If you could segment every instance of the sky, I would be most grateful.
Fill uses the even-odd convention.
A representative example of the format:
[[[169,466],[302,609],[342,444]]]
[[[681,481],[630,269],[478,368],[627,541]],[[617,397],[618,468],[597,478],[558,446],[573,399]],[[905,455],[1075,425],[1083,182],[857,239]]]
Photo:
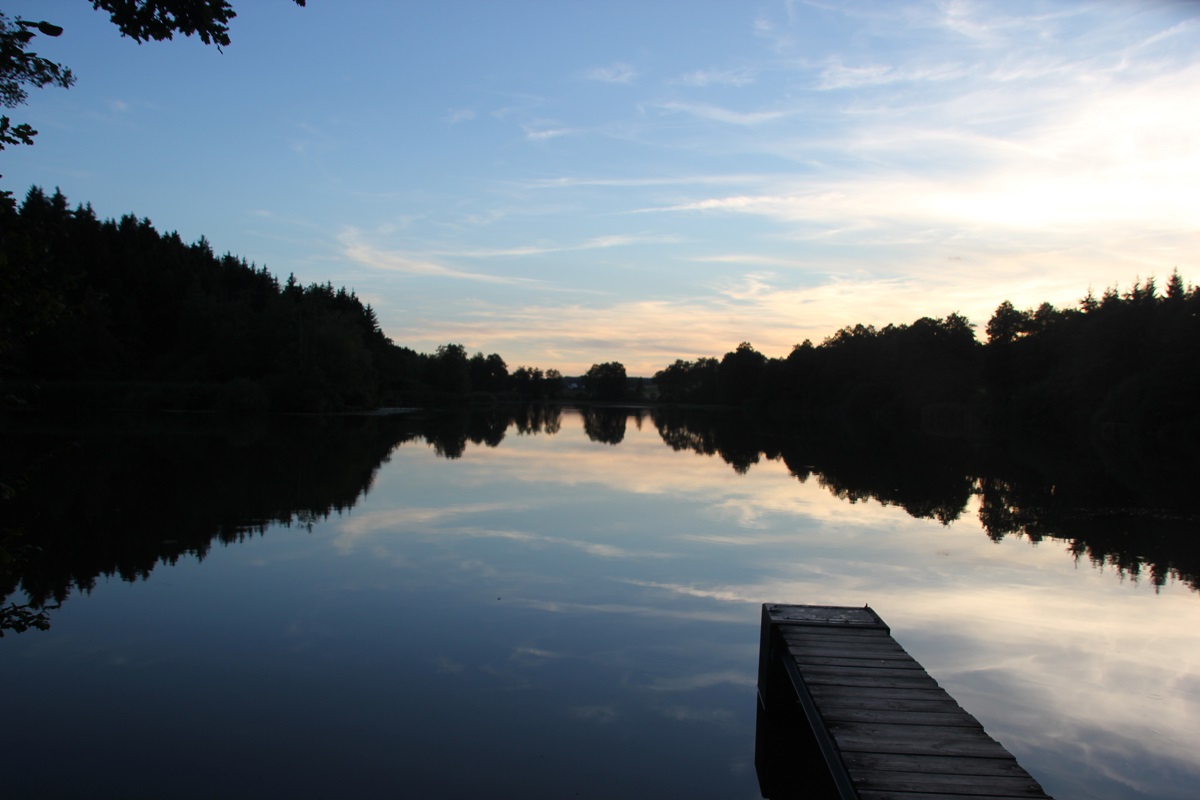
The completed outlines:
[[[101,218],[133,215],[288,277],[346,287],[372,306],[394,342],[426,353],[447,342],[569,375],[614,359],[645,377],[681,358],[718,357],[745,341],[772,358],[856,323],[884,326],[961,312],[982,330],[998,304],[1073,306],[1083,295],[1154,276],[1161,286],[1176,268],[1187,282],[1200,282],[1200,2],[848,2],[661,0],[441,2],[233,0],[232,44],[221,52],[194,39],[137,45],[83,0],[0,0],[0,13],[64,26],[60,38],[37,37],[32,49],[73,69],[76,86],[31,90],[28,104],[4,113],[39,130],[36,145],[0,151],[0,186],[22,196],[31,185],[61,189],[72,205],[90,203]]]

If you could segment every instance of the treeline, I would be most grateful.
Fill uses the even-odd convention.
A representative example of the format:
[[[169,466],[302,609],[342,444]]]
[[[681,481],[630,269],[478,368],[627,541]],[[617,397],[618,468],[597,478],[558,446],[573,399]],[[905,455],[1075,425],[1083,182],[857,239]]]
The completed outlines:
[[[112,407],[327,411],[395,405],[430,405],[464,400],[480,393],[504,393],[526,401],[557,397],[564,381],[557,371],[523,366],[511,372],[499,354],[468,356],[462,345],[449,344],[428,355],[395,344],[382,332],[374,310],[352,292],[328,283],[303,286],[292,276],[282,283],[264,268],[228,254],[218,257],[205,239],[185,244],[177,233],[160,234],[147,219],[99,220],[89,204],[71,209],[61,191],[48,195],[35,186],[20,205],[0,201],[0,374],[8,395],[42,406],[85,404]]]
[[[499,354],[469,353],[462,344],[447,344],[426,355],[394,343],[383,333],[371,305],[332,283],[302,285],[291,275],[282,283],[265,269],[230,255],[216,256],[206,239],[188,245],[176,233],[158,234],[148,219],[99,220],[89,205],[71,209],[60,191],[50,196],[34,186],[19,207],[5,196],[0,208],[0,398],[17,398],[33,405],[322,411],[391,406],[443,406],[496,398],[537,402],[563,398],[614,401],[650,399],[677,404],[717,404],[752,409],[778,422],[997,435],[1124,446],[1131,442],[1195,451],[1200,445],[1200,290],[1173,274],[1162,291],[1152,279],[1084,298],[1073,308],[1038,307],[1022,310],[1005,301],[985,326],[986,342],[979,341],[975,325],[959,314],[878,328],[868,325],[846,326],[817,345],[805,340],[783,358],[769,358],[745,342],[719,359],[678,360],[657,373],[648,387],[616,361],[595,364],[579,379],[566,379],[556,370],[521,365],[512,371]]]
[[[815,346],[807,340],[784,358],[768,358],[745,342],[719,359],[678,360],[654,376],[660,401],[679,403],[736,405],[772,412],[776,419],[818,423],[837,422],[936,432],[974,432],[1087,440],[1150,440],[1169,447],[1200,445],[1200,287],[1185,286],[1176,270],[1162,293],[1151,278],[1122,293],[1112,287],[1099,299],[1089,292],[1076,308],[1058,309],[1046,302],[1036,309],[1018,310],[1009,302],[1002,303],[986,326],[987,342],[978,342],[973,325],[958,313],[942,319],[922,318],[909,325],[847,326]]]

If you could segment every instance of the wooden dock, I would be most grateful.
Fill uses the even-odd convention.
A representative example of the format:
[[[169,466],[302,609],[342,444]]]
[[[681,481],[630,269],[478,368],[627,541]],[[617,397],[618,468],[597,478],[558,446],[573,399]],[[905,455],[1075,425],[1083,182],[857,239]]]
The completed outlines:
[[[771,798],[828,796],[845,800],[969,800],[973,798],[1048,798],[1038,783],[892,637],[889,628],[871,608],[767,604],[763,606],[759,672],[759,736],[756,759],[763,796]],[[809,729],[781,745],[779,732],[805,726]]]

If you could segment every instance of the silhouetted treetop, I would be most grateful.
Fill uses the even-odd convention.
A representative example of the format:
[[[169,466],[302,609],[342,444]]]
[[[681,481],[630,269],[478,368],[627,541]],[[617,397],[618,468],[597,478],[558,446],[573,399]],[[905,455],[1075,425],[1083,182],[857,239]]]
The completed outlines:
[[[226,0],[91,0],[94,9],[106,11],[123,36],[131,38],[138,42],[171,40],[176,32],[188,37],[195,35],[206,44],[215,44],[219,47],[230,45],[228,24],[237,14]],[[292,0],[297,6],[304,7],[307,0]]]
[[[51,85],[69,89],[76,79],[69,69],[27,49],[38,33],[53,37],[60,36],[62,29],[44,21],[32,22],[18,19],[13,21],[0,12],[0,106],[12,108],[25,103],[28,97],[26,86],[40,88]],[[28,123],[13,124],[8,116],[0,116],[0,151],[8,145],[31,144],[37,133]]]
[[[195,35],[206,44],[215,44],[218,49],[231,43],[227,27],[236,14],[227,0],[92,0],[93,9],[106,11],[122,35],[138,42],[171,40],[177,32],[187,37]],[[11,20],[0,12],[0,106],[14,107],[27,101],[26,86],[41,88],[52,84],[68,89],[76,80],[70,69],[27,49],[37,34],[56,37],[63,33],[63,28],[48,21]],[[13,125],[8,116],[0,116],[0,151],[7,145],[31,145],[38,132],[26,123]],[[291,0],[298,6],[304,7],[307,0]]]
[[[603,401],[612,401],[624,399],[627,389],[627,380],[626,367],[621,363],[616,361],[593,364],[584,377],[585,386],[593,399]]]

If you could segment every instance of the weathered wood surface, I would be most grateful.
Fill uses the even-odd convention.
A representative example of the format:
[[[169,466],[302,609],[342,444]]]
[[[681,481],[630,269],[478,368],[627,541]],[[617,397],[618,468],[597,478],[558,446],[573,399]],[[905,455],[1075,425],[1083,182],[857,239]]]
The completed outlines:
[[[844,800],[963,800],[973,798],[1048,798],[1040,786],[1000,744],[987,735],[980,723],[964,709],[893,639],[886,624],[870,608],[857,608],[766,604],[763,608],[762,638],[760,648],[759,690],[764,709],[775,703],[800,703],[840,798]]]

